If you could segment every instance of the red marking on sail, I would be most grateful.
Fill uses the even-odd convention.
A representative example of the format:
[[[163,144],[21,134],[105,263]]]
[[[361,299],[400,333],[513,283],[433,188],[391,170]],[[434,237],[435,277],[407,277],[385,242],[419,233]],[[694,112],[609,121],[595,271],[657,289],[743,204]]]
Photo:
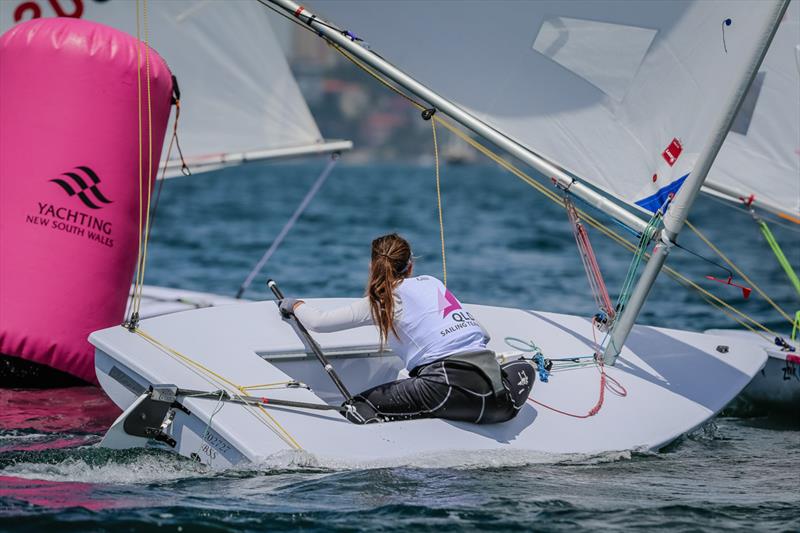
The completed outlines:
[[[682,152],[682,146],[680,142],[677,138],[674,138],[667,148],[662,152],[662,156],[667,163],[671,166],[673,166],[679,157]]]

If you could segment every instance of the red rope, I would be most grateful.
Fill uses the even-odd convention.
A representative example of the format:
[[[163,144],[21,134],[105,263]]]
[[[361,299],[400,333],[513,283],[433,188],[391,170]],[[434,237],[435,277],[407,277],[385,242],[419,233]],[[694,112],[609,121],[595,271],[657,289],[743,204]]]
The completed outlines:
[[[579,415],[567,412],[548,405],[529,397],[528,401],[545,408],[560,414],[580,419],[588,418],[595,415],[601,408],[604,402],[605,380],[605,374],[601,372],[601,385],[599,399],[593,408],[585,415]]]
[[[595,353],[596,361],[600,371],[600,388],[598,400],[594,406],[584,415],[579,415],[561,410],[528,397],[528,401],[545,408],[560,414],[580,419],[585,419],[596,415],[600,410],[604,403],[606,388],[621,397],[627,397],[627,390],[615,379],[605,373],[604,365],[602,357],[598,355],[599,353],[599,346],[597,342],[595,330],[595,319],[592,319],[592,326],[593,338],[596,351]]]
[[[580,419],[585,419],[596,415],[601,409],[604,403],[606,387],[617,395],[623,397],[627,396],[627,390],[616,380],[606,374],[601,359],[599,363],[600,371],[600,388],[598,400],[594,406],[589,410],[587,414],[581,415],[567,412],[543,403],[529,397],[528,401],[535,404],[560,414]]]
[[[600,267],[590,242],[587,230],[581,222],[573,203],[569,197],[564,197],[564,204],[567,211],[568,217],[573,227],[573,232],[582,262],[586,272],[592,294],[599,309],[605,312],[609,319],[613,318],[615,312],[604,281]]]

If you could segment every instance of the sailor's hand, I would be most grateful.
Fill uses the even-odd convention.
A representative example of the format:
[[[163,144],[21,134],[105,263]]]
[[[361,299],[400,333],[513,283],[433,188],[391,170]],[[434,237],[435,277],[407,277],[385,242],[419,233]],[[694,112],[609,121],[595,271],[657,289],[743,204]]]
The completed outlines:
[[[303,300],[298,300],[294,298],[283,298],[279,303],[279,309],[283,317],[287,318],[293,315],[295,309],[297,305],[303,303]]]

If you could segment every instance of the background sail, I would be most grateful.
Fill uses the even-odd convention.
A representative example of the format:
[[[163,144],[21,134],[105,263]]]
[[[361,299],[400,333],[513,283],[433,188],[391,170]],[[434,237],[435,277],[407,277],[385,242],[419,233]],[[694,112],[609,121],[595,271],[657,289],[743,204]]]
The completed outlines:
[[[163,56],[176,76],[182,93],[179,137],[184,154],[193,172],[205,166],[213,168],[247,159],[328,151],[270,26],[271,12],[255,2],[237,1],[171,0],[151,0],[147,5],[149,44]],[[0,5],[0,30],[5,31],[14,24],[35,17],[72,16],[97,21],[136,36],[136,2],[117,0],[101,2],[81,0],[55,3],[37,0],[33,2],[3,1]],[[341,143],[337,149],[349,149],[350,142]],[[172,160],[178,156],[173,149]]]
[[[444,0],[417,2],[391,2],[327,1],[312,1],[310,8],[333,22],[358,34],[383,56],[431,88],[461,104],[494,127],[586,181],[643,210],[655,210],[683,183],[722,109],[725,98],[746,67],[741,58],[753,49],[772,5],[757,0],[728,2],[688,1],[670,2],[624,1],[451,2]]]
[[[705,192],[720,195],[738,203],[743,198],[754,197],[754,204],[800,223],[800,3],[796,0],[790,4],[774,38],[757,77],[753,84],[706,181]]]

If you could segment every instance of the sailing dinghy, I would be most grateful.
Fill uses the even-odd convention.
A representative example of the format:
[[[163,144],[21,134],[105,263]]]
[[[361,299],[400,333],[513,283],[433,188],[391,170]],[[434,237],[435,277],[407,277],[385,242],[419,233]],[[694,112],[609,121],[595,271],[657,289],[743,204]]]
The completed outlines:
[[[792,258],[797,265],[798,252],[796,246],[786,246],[787,258],[768,226],[769,217],[800,231],[800,119],[800,2],[794,0],[789,6],[755,80],[710,173],[703,190],[708,194],[718,197],[746,211],[754,221],[785,271],[789,282],[800,298],[800,283],[792,265]],[[743,396],[751,401],[783,410],[795,411],[800,403],[800,337],[796,337],[797,327],[791,323],[800,324],[800,309],[793,316],[773,304],[777,312],[785,318],[792,333],[781,335],[749,323],[751,331],[711,329],[708,333],[724,336],[752,339],[770,356],[763,370],[743,392]]]
[[[348,22],[348,32],[289,0],[263,1],[298,22],[381,77],[426,103],[428,119],[445,115],[548,176],[566,194],[591,203],[640,234],[639,261],[653,241],[650,259],[633,287],[635,267],[613,314],[600,329],[596,319],[535,311],[465,304],[493,337],[488,347],[506,358],[524,355],[535,360],[541,377],[516,419],[496,425],[474,425],[435,419],[356,425],[341,417],[343,384],[353,392],[397,378],[403,372],[398,357],[379,349],[376,329],[368,327],[307,337],[298,322],[282,318],[274,302],[258,302],[194,310],[93,332],[97,375],[105,391],[124,411],[101,443],[109,447],[162,447],[217,467],[256,460],[287,450],[305,450],[319,457],[358,462],[395,460],[414,455],[467,450],[493,450],[554,453],[587,453],[635,449],[656,450],[709,420],[743,389],[767,359],[748,341],[633,324],[665,261],[786,8],[786,2],[592,2],[478,3],[467,3],[425,2],[424,17],[408,9],[409,3],[320,3]],[[348,304],[346,299],[310,300],[322,309]],[[367,49],[352,32],[373,27]],[[414,27],[414,42],[409,44],[406,29]],[[382,58],[391,58],[414,78]],[[593,337],[607,334],[599,347]],[[451,312],[454,322],[465,315]]]

